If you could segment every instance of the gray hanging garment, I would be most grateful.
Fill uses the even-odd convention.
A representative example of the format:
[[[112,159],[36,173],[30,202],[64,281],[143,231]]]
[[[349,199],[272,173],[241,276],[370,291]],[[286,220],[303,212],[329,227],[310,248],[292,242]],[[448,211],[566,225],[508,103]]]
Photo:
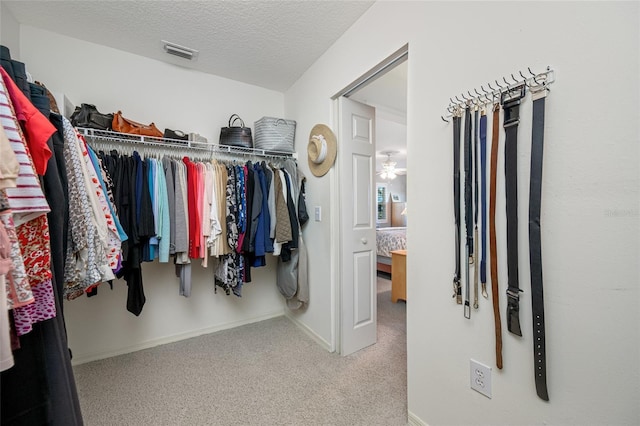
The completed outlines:
[[[298,288],[298,266],[299,250],[292,250],[290,260],[284,262],[281,257],[278,258],[277,275],[277,283],[278,289],[283,296],[287,299],[294,297]]]
[[[297,292],[292,298],[287,300],[287,306],[292,310],[300,309],[304,307],[308,304],[309,300],[308,266],[307,253],[306,247],[303,242],[302,235],[300,235],[299,242],[299,247],[295,254],[298,256],[297,275]]]

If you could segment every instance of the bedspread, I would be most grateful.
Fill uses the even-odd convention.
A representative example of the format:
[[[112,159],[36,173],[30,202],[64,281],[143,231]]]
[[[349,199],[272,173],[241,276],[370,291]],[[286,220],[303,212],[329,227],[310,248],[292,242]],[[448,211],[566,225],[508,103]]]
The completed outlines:
[[[386,228],[378,228],[376,231],[376,239],[377,255],[382,256],[391,257],[391,251],[397,250],[406,249],[406,227],[388,227]]]

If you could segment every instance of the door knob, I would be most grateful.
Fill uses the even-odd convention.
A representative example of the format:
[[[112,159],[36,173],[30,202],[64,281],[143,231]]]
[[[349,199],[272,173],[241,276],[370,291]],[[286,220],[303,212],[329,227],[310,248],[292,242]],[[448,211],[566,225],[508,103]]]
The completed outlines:
[[[369,241],[365,238],[362,238],[361,240],[362,244],[366,245],[368,242]]]

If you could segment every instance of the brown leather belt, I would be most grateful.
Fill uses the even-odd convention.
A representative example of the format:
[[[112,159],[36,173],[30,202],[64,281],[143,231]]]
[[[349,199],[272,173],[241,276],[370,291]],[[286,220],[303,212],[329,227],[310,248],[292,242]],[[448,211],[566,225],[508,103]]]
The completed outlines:
[[[498,155],[499,135],[499,125],[500,105],[496,103],[493,108],[492,141],[491,148],[490,181],[489,223],[490,257],[490,262],[491,284],[495,329],[496,360],[497,368],[501,370],[503,366],[502,351],[502,344],[501,321],[499,305],[498,273],[497,266],[496,231],[495,221],[496,205],[496,176]]]

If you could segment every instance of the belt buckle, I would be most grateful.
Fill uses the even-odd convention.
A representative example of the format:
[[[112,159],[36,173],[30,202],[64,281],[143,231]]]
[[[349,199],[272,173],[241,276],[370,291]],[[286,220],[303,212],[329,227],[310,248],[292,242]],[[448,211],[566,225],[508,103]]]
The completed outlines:
[[[513,303],[517,305],[519,302],[519,293],[523,291],[521,289],[517,289],[517,291],[512,290],[508,288],[506,292],[508,299],[509,304]]]
[[[462,304],[461,294],[458,293],[458,289],[459,290],[461,286],[460,279],[456,277],[454,277],[453,282],[453,294],[452,298],[456,298],[456,303],[458,304]]]
[[[518,288],[512,289],[513,288],[508,288],[506,293],[508,298],[507,302],[507,327],[508,331],[518,336],[522,336],[519,318],[519,293],[523,291]]]
[[[501,104],[509,103],[514,101],[518,101],[525,97],[526,85],[523,83],[521,84],[509,89],[501,94]]]

